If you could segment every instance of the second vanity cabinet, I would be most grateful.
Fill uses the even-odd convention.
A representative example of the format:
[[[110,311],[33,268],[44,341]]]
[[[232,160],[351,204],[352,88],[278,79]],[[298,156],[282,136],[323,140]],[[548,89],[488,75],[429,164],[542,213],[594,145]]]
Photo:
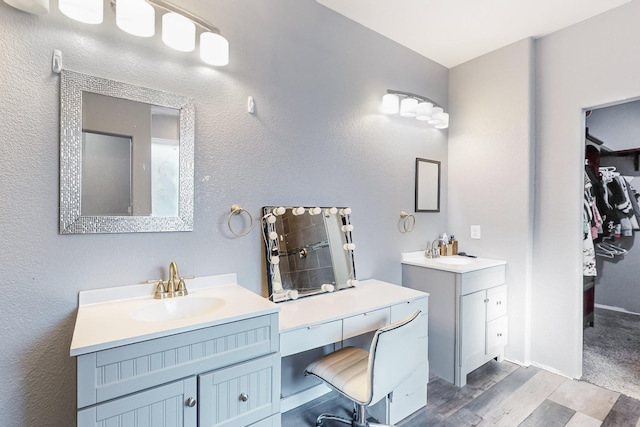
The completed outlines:
[[[502,360],[507,342],[508,319],[507,312],[507,286],[505,282],[505,261],[478,259],[459,264],[446,264],[447,260],[441,261],[421,258],[414,260],[403,260],[402,271],[402,281],[405,286],[430,293],[429,326],[429,360],[431,372],[457,386],[465,386],[467,374],[494,358]]]
[[[394,322],[399,321],[417,311],[422,311],[419,321],[422,325],[419,335],[415,337],[422,343],[423,348],[421,360],[413,375],[396,388],[389,396],[367,409],[368,413],[379,421],[394,424],[405,418],[426,405],[427,401],[427,385],[429,376],[428,345],[428,338],[430,306],[428,294],[377,280],[370,279],[361,281],[357,287],[280,304],[281,353],[283,357],[300,353],[322,346],[333,344],[338,348],[350,345],[358,346],[369,350],[371,339],[376,330]],[[283,399],[283,412],[307,402],[306,393],[314,389],[309,389]],[[318,393],[310,397],[315,398],[329,391],[329,387],[319,384],[314,387]]]

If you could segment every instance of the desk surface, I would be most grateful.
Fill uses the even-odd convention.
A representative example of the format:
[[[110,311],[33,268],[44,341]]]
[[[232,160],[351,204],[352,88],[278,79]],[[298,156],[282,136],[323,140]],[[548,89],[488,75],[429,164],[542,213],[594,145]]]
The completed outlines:
[[[340,291],[318,295],[297,300],[277,303],[281,309],[279,317],[279,329],[281,333],[309,326],[360,314],[406,301],[414,300],[428,296],[428,293],[377,280],[370,279],[359,282],[358,286]]]

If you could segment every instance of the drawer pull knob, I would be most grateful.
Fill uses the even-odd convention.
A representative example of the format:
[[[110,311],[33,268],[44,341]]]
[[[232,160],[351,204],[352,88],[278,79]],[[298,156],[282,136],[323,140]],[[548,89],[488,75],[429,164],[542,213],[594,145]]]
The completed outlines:
[[[249,398],[247,394],[245,393],[241,393],[239,397],[239,400],[243,402],[246,402],[248,399]]]
[[[196,405],[197,401],[195,398],[191,397],[190,397],[186,400],[185,405],[188,407],[194,407]]]

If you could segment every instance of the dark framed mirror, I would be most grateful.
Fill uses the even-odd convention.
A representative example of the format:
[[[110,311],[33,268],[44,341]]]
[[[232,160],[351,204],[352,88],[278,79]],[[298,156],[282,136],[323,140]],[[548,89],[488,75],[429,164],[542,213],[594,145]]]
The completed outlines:
[[[441,171],[441,162],[422,158],[416,158],[415,169],[415,212],[440,212],[440,193]]]

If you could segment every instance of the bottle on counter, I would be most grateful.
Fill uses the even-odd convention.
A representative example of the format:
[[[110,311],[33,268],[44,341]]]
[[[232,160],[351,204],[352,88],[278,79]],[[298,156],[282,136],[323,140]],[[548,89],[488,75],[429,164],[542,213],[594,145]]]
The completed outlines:
[[[456,240],[455,239],[454,235],[451,235],[450,239],[449,246],[451,249],[451,255],[457,255],[458,253],[458,241]]]

